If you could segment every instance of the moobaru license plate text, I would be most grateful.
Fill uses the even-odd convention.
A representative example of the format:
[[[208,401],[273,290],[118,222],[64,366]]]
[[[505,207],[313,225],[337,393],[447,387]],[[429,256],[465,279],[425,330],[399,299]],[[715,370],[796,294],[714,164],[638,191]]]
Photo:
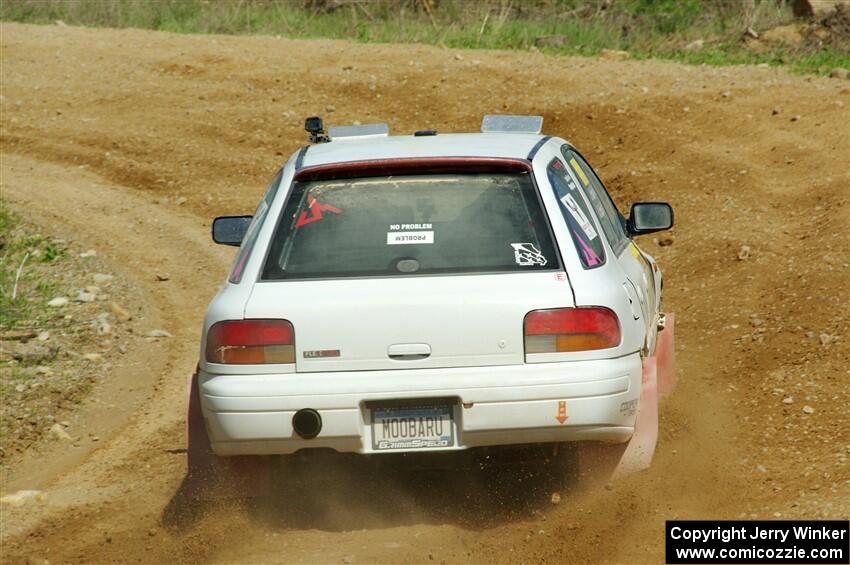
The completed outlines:
[[[435,448],[450,447],[454,445],[454,436],[450,406],[426,407],[409,407],[377,408],[372,410],[372,426],[373,448],[378,450],[399,449]]]

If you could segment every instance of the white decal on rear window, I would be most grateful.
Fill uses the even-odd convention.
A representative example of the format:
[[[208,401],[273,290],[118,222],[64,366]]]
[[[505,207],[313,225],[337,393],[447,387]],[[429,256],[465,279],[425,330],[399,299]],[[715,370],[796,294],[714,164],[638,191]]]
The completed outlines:
[[[387,236],[387,245],[410,244],[434,244],[434,232],[432,223],[405,223],[403,224],[390,224]]]
[[[416,223],[410,224],[404,223],[406,224],[392,224],[388,227],[390,231],[406,231],[425,230],[429,230],[433,229],[432,223]]]
[[[511,243],[511,245],[514,250],[516,264],[520,266],[546,265],[547,261],[541,252],[531,243]]]
[[[568,194],[560,199],[565,206],[587,236],[591,241],[597,237],[597,233],[591,223],[582,210],[578,205],[572,196]]]
[[[387,245],[408,244],[434,244],[434,231],[410,231],[408,232],[387,232]]]

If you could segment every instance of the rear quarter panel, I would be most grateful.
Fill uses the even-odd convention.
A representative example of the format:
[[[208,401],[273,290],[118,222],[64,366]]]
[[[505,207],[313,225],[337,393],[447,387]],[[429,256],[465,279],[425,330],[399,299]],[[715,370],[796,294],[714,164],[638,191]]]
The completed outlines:
[[[535,154],[532,166],[543,202],[549,216],[573,292],[576,306],[605,306],[614,311],[619,319],[623,340],[618,348],[580,353],[535,355],[535,360],[556,361],[570,359],[588,359],[619,356],[639,351],[644,347],[646,335],[643,320],[634,320],[628,296],[623,287],[626,277],[607,241],[603,236],[606,258],[603,265],[588,270],[583,266],[560,209],[560,205],[548,180],[546,168],[554,157],[562,158],[560,148],[566,141],[560,138],[553,138]],[[598,219],[594,216],[594,223],[598,226]]]

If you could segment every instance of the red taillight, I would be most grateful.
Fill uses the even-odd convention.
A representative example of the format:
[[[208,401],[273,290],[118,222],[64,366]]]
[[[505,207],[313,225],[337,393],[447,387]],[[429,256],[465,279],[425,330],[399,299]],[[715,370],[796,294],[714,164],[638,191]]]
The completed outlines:
[[[610,348],[619,345],[621,338],[619,323],[615,313],[608,308],[600,307],[582,307],[531,311],[526,315],[524,324],[525,346],[526,354],[583,351]]]
[[[294,332],[292,324],[285,320],[236,320],[218,322],[210,328],[207,336],[206,357],[207,362],[226,364],[274,364],[295,362],[294,343]]]

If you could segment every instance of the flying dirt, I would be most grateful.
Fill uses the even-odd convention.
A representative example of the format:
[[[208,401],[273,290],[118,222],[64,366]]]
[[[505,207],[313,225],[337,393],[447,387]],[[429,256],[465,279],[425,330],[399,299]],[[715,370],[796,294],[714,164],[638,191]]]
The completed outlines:
[[[45,495],[42,502],[2,509],[3,562],[469,562],[663,562],[665,519],[847,519],[850,514],[850,435],[847,332],[850,157],[850,82],[761,67],[701,67],[654,61],[627,61],[547,56],[532,52],[458,51],[414,45],[377,45],[255,37],[191,36],[141,31],[5,24],[0,25],[2,198],[17,212],[49,230],[83,242],[138,288],[144,318],[174,335],[169,340],[144,340],[114,363],[108,382],[80,409],[81,420],[97,431],[102,441],[78,451],[63,443],[47,444],[9,464],[2,493],[39,488]],[[635,201],[670,201],[676,212],[675,230],[641,242],[665,271],[665,310],[676,313],[679,386],[662,404],[658,449],[652,468],[593,491],[578,489],[556,465],[530,464],[474,472],[411,470],[344,457],[303,458],[283,466],[273,495],[259,501],[223,500],[201,505],[186,496],[184,423],[187,379],[195,367],[203,309],[225,277],[234,253],[209,241],[209,223],[216,215],[249,213],[284,158],[306,142],[303,117],[321,114],[328,125],[387,121],[394,134],[432,128],[442,132],[477,131],[482,114],[543,114],[546,132],[566,137],[586,152],[622,211]],[[164,267],[172,276],[168,286],[157,283],[153,274]]]

